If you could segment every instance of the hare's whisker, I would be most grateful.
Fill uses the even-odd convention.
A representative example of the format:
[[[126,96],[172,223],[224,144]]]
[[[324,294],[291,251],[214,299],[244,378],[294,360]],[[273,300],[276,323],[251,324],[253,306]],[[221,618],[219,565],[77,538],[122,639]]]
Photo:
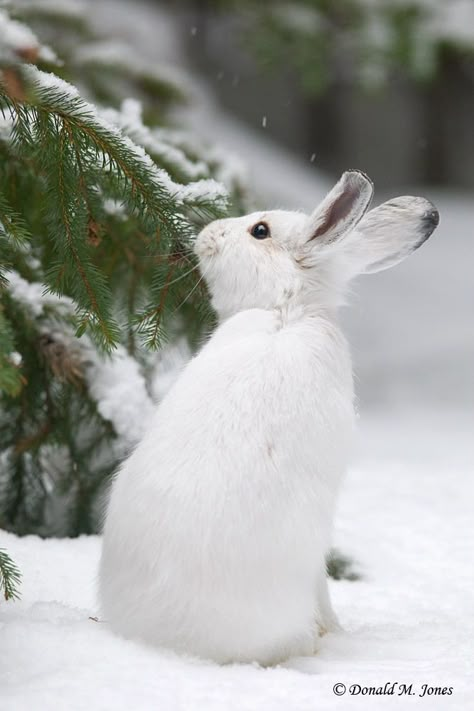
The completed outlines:
[[[172,280],[168,282],[166,286],[168,287],[176,283],[185,278],[198,269],[198,265],[196,265],[191,269]]]
[[[173,314],[181,308],[191,296],[199,286],[204,279],[205,277],[206,271],[204,271],[201,275],[201,276],[182,302],[179,304],[173,312]]]

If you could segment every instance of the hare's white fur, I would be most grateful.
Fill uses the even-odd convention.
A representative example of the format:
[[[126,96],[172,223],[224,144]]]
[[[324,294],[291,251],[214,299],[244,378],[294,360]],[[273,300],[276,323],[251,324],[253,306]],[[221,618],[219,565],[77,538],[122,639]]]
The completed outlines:
[[[186,369],[157,409],[144,438],[123,465],[113,484],[106,522],[100,573],[100,591],[104,618],[121,634],[220,662],[251,661],[269,664],[314,651],[318,635],[338,626],[328,596],[325,566],[337,490],[347,462],[353,427],[353,395],[351,363],[346,342],[338,327],[336,311],[347,281],[358,272],[390,265],[413,250],[435,226],[435,212],[428,201],[403,197],[364,216],[372,195],[372,184],[360,172],[347,172],[312,216],[278,211],[213,222],[197,239],[196,250],[222,324]],[[272,236],[259,240],[251,235],[252,225],[266,221]]]

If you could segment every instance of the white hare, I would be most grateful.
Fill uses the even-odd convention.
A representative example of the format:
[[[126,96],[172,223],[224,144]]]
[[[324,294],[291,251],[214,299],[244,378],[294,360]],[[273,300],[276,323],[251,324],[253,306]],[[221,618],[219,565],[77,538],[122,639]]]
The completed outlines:
[[[185,369],[156,411],[146,435],[121,468],[113,484],[105,526],[100,575],[100,593],[104,617],[119,634],[221,662],[258,662],[265,665],[314,652],[318,635],[338,627],[327,590],[325,559],[329,547],[335,499],[348,456],[353,427],[353,388],[349,350],[338,325],[337,314],[348,281],[357,274],[385,269],[407,256],[427,239],[439,221],[432,203],[416,197],[399,197],[366,214],[374,188],[362,172],[348,171],[311,216],[277,210],[213,222],[197,237],[195,248],[221,322],[214,335]]]

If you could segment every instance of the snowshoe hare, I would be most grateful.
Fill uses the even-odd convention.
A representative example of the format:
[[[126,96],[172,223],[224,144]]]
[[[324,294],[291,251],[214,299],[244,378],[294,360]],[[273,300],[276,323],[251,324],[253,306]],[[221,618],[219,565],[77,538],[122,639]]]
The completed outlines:
[[[199,234],[194,247],[221,323],[209,341],[189,363],[157,409],[146,435],[122,466],[113,484],[105,525],[100,574],[100,594],[104,619],[120,634],[222,663],[255,661],[268,666],[292,656],[313,654],[318,636],[337,627],[327,588],[325,557],[329,547],[335,499],[346,466],[353,428],[353,387],[350,355],[336,316],[349,280],[358,274],[380,271],[398,263],[421,245],[438,225],[438,213],[429,201],[416,197],[398,197],[367,213],[374,187],[360,171],[347,171],[311,216],[279,210],[214,221]]]

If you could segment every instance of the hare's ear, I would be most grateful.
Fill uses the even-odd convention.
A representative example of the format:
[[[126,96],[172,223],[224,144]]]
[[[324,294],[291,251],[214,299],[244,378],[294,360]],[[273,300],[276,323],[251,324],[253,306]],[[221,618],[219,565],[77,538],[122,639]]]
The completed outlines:
[[[439,222],[439,213],[432,203],[426,199],[418,197],[404,196],[392,199],[372,210],[362,219],[345,244],[345,251],[350,265],[355,273],[371,273],[389,268],[400,262],[421,246],[432,234]]]
[[[352,170],[344,173],[338,182],[308,219],[305,232],[305,242],[317,245],[329,245],[334,243],[354,229],[369,207],[373,193],[373,183],[363,172]]]

